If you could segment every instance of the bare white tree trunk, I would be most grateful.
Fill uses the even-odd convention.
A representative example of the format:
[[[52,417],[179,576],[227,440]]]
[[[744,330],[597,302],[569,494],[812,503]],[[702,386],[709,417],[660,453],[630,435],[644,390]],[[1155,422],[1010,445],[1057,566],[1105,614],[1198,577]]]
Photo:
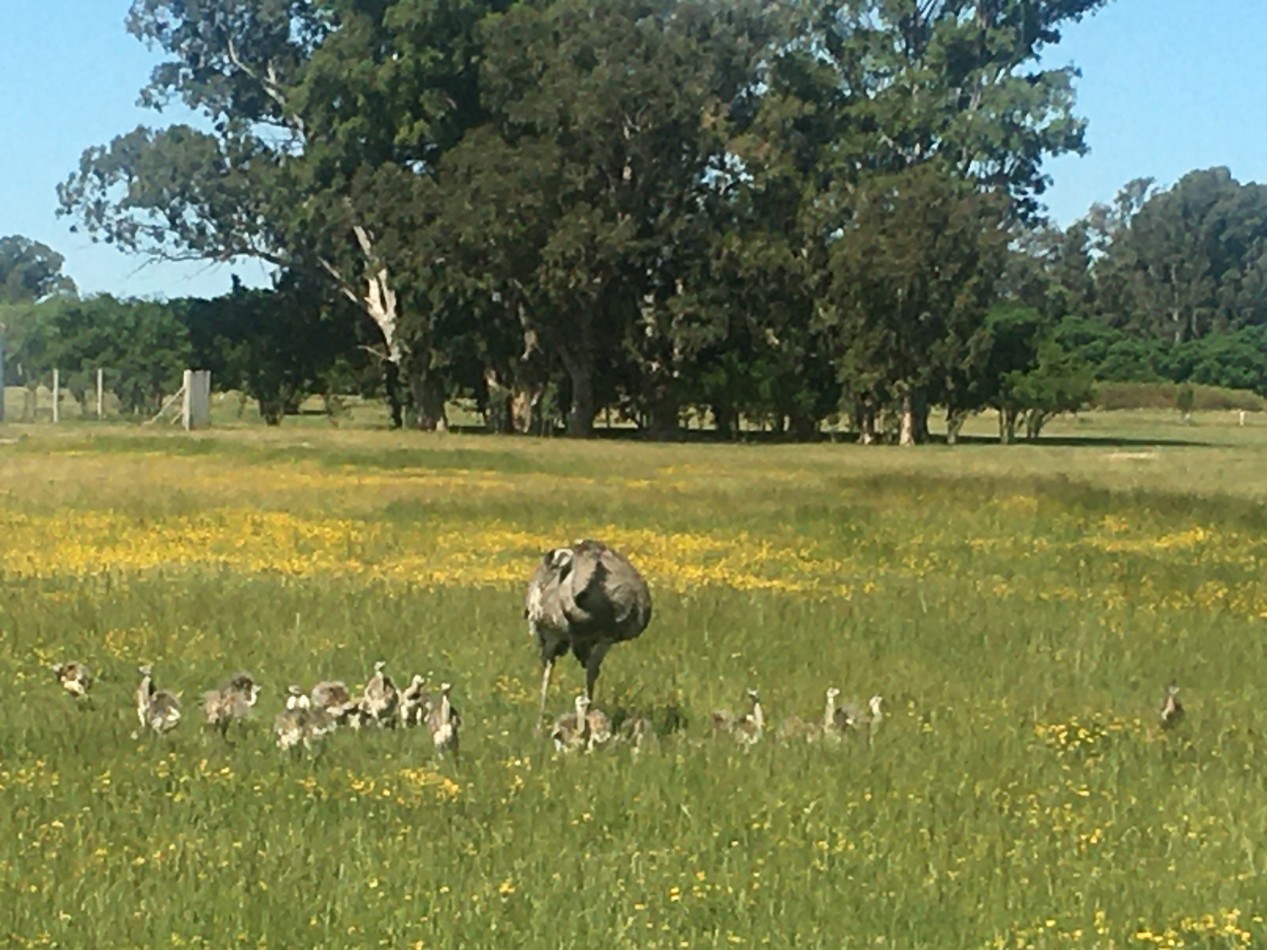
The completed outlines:
[[[916,426],[913,395],[908,391],[902,395],[900,422],[899,446],[914,446],[916,442]]]
[[[353,285],[331,261],[320,259],[321,265],[335,281],[343,295],[361,308],[377,325],[383,337],[385,352],[385,372],[393,424],[397,426],[402,424],[399,390],[406,350],[398,332],[399,317],[397,295],[391,286],[389,270],[376,253],[372,236],[363,225],[353,225],[352,230],[366,262],[366,275],[363,289]]]

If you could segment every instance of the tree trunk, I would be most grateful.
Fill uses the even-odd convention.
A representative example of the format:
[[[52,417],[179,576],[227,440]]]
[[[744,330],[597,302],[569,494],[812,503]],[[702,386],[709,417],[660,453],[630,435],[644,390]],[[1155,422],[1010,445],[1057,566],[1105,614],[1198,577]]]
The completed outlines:
[[[516,284],[516,289],[506,294],[510,314],[520,327],[523,344],[523,350],[510,367],[510,395],[509,406],[511,430],[519,434],[532,434],[537,426],[538,409],[545,392],[548,375],[546,361],[541,346],[538,332],[530,319],[528,308]]]
[[[648,433],[654,439],[665,441],[678,441],[681,437],[680,423],[681,403],[678,392],[671,382],[666,382],[662,385],[657,385],[650,399],[649,406]]]
[[[590,344],[590,327],[580,327],[579,338],[575,346],[566,345],[559,347],[559,354],[569,378],[571,392],[567,420],[567,435],[576,438],[592,437],[595,417],[597,410],[594,389],[594,369],[593,348]]]
[[[819,430],[819,421],[809,413],[803,412],[796,412],[791,415],[791,432],[794,439],[799,442],[811,442],[816,440]]]
[[[916,392],[913,399],[914,419],[914,431],[916,442],[920,444],[926,444],[931,441],[931,435],[928,423],[930,408],[925,394],[922,390]]]
[[[403,410],[403,402],[400,383],[400,365],[394,360],[385,360],[383,366],[385,392],[390,414],[390,426],[394,429],[401,429],[404,423]]]
[[[914,401],[913,395],[909,390],[902,394],[901,403],[899,446],[914,446],[916,442],[916,425]]]
[[[533,432],[537,405],[541,394],[541,387],[531,387],[521,380],[516,380],[512,392],[510,400],[511,428],[516,434],[529,434]]]
[[[1036,409],[1030,409],[1025,416],[1026,434],[1027,441],[1035,441],[1039,438],[1042,429],[1045,425],[1049,418],[1048,414]]]
[[[866,445],[872,445],[876,443],[875,419],[875,408],[868,400],[862,400],[855,406],[855,426],[859,433],[859,444]]]
[[[999,424],[999,438],[1000,444],[1006,445],[1015,443],[1015,437],[1018,414],[1016,410],[1000,408],[998,412]]]
[[[484,376],[486,393],[484,409],[485,425],[488,431],[499,434],[505,434],[511,431],[511,390],[502,384],[494,367],[485,367]]]
[[[721,405],[713,405],[711,409],[714,421],[714,426],[720,438],[730,440],[736,436],[738,428],[737,414],[733,407]]]
[[[586,361],[569,367],[569,376],[571,384],[571,397],[567,422],[567,435],[576,438],[586,438],[592,436],[594,419],[596,412],[592,367]]]
[[[948,410],[947,417],[947,445],[957,445],[961,431],[969,415],[968,410]]]
[[[448,427],[445,403],[445,393],[436,372],[428,370],[414,369],[410,371],[409,383],[413,402],[415,427],[422,431],[447,431]]]

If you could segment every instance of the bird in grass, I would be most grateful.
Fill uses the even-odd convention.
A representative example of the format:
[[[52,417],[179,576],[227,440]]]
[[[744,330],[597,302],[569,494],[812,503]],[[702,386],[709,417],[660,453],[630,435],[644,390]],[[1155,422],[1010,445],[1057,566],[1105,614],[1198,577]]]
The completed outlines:
[[[420,674],[414,674],[406,687],[400,691],[399,706],[399,715],[402,726],[417,726],[423,722],[429,698],[424,688],[426,679]]]
[[[644,746],[651,746],[659,742],[652,721],[645,717],[633,717],[622,723],[619,735],[620,739],[630,743],[635,754],[641,752]]]
[[[1184,708],[1178,698],[1179,687],[1172,683],[1166,690],[1158,713],[1161,727],[1168,730],[1178,726],[1185,714]]]
[[[341,681],[322,681],[315,685],[310,694],[311,707],[324,710],[339,724],[349,724],[360,726],[360,704],[352,696],[345,684]]]
[[[64,690],[77,699],[85,699],[93,684],[93,678],[90,670],[86,665],[78,661],[67,662],[54,664],[51,669]]]
[[[301,744],[306,749],[310,748],[315,741],[324,737],[335,729],[335,719],[323,709],[300,705],[288,708],[276,716],[274,722],[274,732],[279,749],[284,751],[295,748]]]
[[[614,738],[610,718],[604,711],[593,708],[592,703],[586,711],[586,717],[588,729],[588,736],[586,744],[586,751],[592,751],[609,743]]]
[[[584,693],[580,693],[576,698],[573,711],[563,714],[556,719],[551,736],[557,751],[565,753],[576,751],[588,745],[590,728],[587,714],[590,701]]]
[[[177,726],[181,718],[180,702],[177,696],[170,691],[156,689],[153,682],[152,666],[147,664],[137,667],[142,678],[136,692],[137,712],[142,729],[150,729],[159,734],[169,732]]]
[[[585,695],[592,701],[602,662],[613,644],[638,638],[648,625],[652,614],[651,594],[643,577],[626,557],[598,540],[584,539],[545,553],[530,579],[525,596],[524,615],[539,651],[543,668],[538,723],[544,718],[550,679],[555,662],[570,650],[586,671]]]
[[[456,762],[459,756],[459,732],[461,724],[461,716],[451,702],[451,683],[441,683],[438,695],[426,700],[426,726],[431,734],[437,755],[442,758],[446,752],[451,752]]]
[[[367,720],[381,726],[394,726],[396,722],[396,713],[399,701],[399,693],[390,675],[385,673],[386,661],[379,660],[374,663],[374,674],[366,684],[361,702],[361,711]]]
[[[858,724],[858,728],[865,728],[869,745],[872,743],[885,718],[882,707],[883,697],[879,695],[873,695],[868,701],[867,708]]]
[[[218,689],[204,693],[203,704],[203,712],[206,722],[217,729],[222,736],[226,735],[231,722],[244,720],[258,701],[261,689],[250,674],[240,672],[235,674]]]
[[[813,742],[831,734],[835,717],[835,700],[840,691],[833,686],[827,689],[827,702],[825,711],[821,721],[806,721],[795,715],[787,717],[780,726],[779,737],[782,742],[797,741]]]
[[[760,740],[764,732],[765,721],[763,708],[756,688],[750,688],[746,691],[751,704],[749,713],[738,720],[735,724],[733,730],[734,739],[746,748],[750,748]]]
[[[743,745],[750,746],[759,741],[764,731],[765,722],[764,713],[757,690],[750,688],[745,692],[750,704],[749,712],[741,716],[736,716],[728,710],[714,710],[711,716],[713,737],[721,735],[728,736]]]

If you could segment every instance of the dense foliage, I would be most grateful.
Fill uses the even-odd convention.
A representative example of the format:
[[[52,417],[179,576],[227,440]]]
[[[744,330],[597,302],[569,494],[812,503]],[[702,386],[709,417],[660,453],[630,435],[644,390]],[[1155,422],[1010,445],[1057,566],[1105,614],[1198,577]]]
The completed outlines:
[[[1072,68],[1043,69],[1040,58],[1066,27],[1107,0],[812,0],[780,5],[728,0],[289,0],[236,0],[210,4],[135,0],[128,28],[165,55],[142,99],[156,106],[176,96],[205,116],[200,127],[140,128],[90,150],[59,191],[63,210],[93,237],[154,258],[228,260],[250,255],[277,266],[277,288],[175,307],[199,359],[215,368],[218,382],[256,395],[274,422],[304,395],[363,382],[372,351],[396,422],[441,428],[453,397],[474,399],[492,429],[527,432],[557,425],[585,436],[601,413],[614,411],[655,436],[671,436],[691,409],[732,433],[742,420],[808,438],[828,419],[850,421],[863,441],[928,439],[931,408],[944,407],[951,439],[969,413],[995,407],[1006,440],[1022,425],[1032,438],[1051,415],[1086,404],[1093,378],[1173,380],[1264,390],[1267,377],[1259,329],[1267,323],[1267,191],[1218,169],[1190,174],[1167,192],[1141,180],[1064,232],[1040,219],[1046,157],[1083,150],[1083,124],[1073,112]]]

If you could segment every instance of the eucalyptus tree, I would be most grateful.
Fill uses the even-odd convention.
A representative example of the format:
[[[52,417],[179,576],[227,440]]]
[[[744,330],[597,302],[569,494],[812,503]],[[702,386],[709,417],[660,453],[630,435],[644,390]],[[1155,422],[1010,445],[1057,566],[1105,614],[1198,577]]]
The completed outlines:
[[[485,21],[480,32],[485,55],[481,77],[482,105],[491,118],[440,163],[439,181],[449,210],[434,222],[456,250],[454,281],[494,301],[500,356],[488,370],[512,391],[540,386],[541,365],[561,365],[568,394],[568,432],[588,435],[601,400],[614,395],[613,379],[635,380],[638,401],[655,402],[654,391],[667,388],[668,416],[683,391],[674,384],[690,360],[689,318],[673,304],[706,243],[710,181],[725,161],[723,124],[726,110],[753,83],[748,60],[754,51],[752,7],[715,0],[556,0],[540,4],[520,4]]]
[[[177,100],[201,116],[200,124],[136,129],[85,152],[78,170],[59,188],[62,208],[94,237],[158,259],[226,261],[249,256],[285,269],[297,260],[315,260],[337,288],[375,322],[381,336],[379,347],[391,389],[411,355],[410,341],[403,335],[398,262],[390,251],[407,243],[409,236],[393,233],[408,205],[421,199],[440,155],[479,119],[475,25],[488,12],[508,5],[498,0],[220,0],[214,3],[188,3],[183,0],[134,0],[127,29],[164,54],[140,100],[158,110]],[[418,422],[426,427],[442,424],[443,417],[425,410]],[[393,421],[400,422],[399,398],[393,398]],[[425,363],[419,360],[420,385],[425,390]]]
[[[0,236],[0,304],[34,303],[54,295],[74,294],[76,290],[75,282],[63,272],[64,257],[43,243],[21,235]]]
[[[1125,185],[1113,209],[1097,207],[1090,216],[1099,236],[1102,253],[1094,268],[1105,318],[1112,324],[1146,337],[1178,344],[1214,333],[1267,322],[1267,185],[1238,183],[1224,167],[1189,172],[1170,189],[1158,189],[1145,180]]]
[[[845,384],[866,402],[876,398],[898,399],[902,407],[901,441],[914,442],[921,432],[930,364],[938,358],[935,343],[952,355],[963,348],[916,319],[948,325],[949,317],[914,303],[908,296],[914,286],[932,287],[917,270],[954,270],[980,294],[982,282],[998,280],[991,255],[988,268],[970,276],[959,248],[930,229],[946,225],[943,216],[917,213],[917,197],[960,181],[985,196],[1007,196],[1006,214],[963,214],[969,198],[950,196],[960,223],[972,218],[986,230],[1007,229],[1013,221],[1032,219],[1047,182],[1041,166],[1048,156],[1084,150],[1084,123],[1073,115],[1073,68],[1043,69],[1037,61],[1044,50],[1059,41],[1062,27],[1103,6],[1106,0],[1056,0],[1039,4],[1024,0],[862,0],[836,4],[805,4],[818,10],[812,47],[819,63],[837,77],[828,87],[845,112],[849,132],[830,154],[833,187],[818,201],[838,216],[837,227],[848,236],[859,208],[874,220],[886,200],[909,210],[905,256],[886,258],[882,279],[872,276],[865,316],[841,314],[858,306],[856,289],[836,279],[824,295],[826,322],[839,330],[840,365]],[[867,240],[865,228],[833,244],[833,255],[846,255],[834,271],[843,279],[854,273],[849,261]],[[960,235],[972,245],[995,245],[997,237]],[[882,226],[876,240],[891,243]],[[929,256],[933,246],[949,257]]]

